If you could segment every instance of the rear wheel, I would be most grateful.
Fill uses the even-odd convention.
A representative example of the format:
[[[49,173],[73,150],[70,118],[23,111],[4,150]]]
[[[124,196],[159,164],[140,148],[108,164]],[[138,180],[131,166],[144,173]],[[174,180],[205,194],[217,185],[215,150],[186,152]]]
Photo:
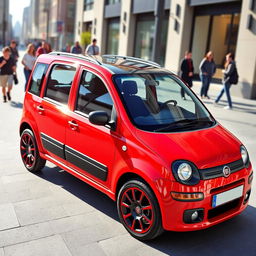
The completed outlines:
[[[118,195],[117,204],[118,211],[119,217],[122,223],[131,235],[140,240],[150,240],[156,237],[161,234],[163,230],[162,226],[160,210],[155,196],[151,190],[146,184],[141,181],[137,180],[131,180],[124,184],[120,190]]]
[[[20,142],[20,153],[24,164],[28,171],[32,172],[36,172],[39,171],[44,168],[46,161],[46,160],[41,158],[39,153],[34,134],[33,133],[30,129],[26,129],[22,132]]]

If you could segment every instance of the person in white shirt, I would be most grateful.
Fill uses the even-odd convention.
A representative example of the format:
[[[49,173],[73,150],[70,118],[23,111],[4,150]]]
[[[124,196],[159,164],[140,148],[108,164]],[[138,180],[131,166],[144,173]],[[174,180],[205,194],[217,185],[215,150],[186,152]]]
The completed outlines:
[[[99,46],[95,45],[97,44],[97,40],[95,39],[93,39],[92,42],[92,44],[88,45],[85,51],[85,55],[99,55],[100,53],[100,51]]]
[[[25,86],[25,90],[26,90],[27,84],[31,73],[36,60],[35,47],[33,44],[29,44],[27,47],[27,50],[24,56],[23,55],[22,63],[24,66],[24,71],[26,82]]]

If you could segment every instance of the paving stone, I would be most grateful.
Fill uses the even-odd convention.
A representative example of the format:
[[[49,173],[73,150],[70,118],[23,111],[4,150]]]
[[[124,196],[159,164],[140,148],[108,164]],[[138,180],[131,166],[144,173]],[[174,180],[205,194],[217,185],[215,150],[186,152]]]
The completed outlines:
[[[137,240],[128,234],[124,235],[116,236],[112,238],[104,240],[105,241],[99,241],[99,245],[108,256],[121,256],[119,255],[126,256],[134,256],[138,255],[139,256],[136,252],[137,251],[145,245],[141,242]],[[147,256],[151,254],[148,254],[144,256]]]
[[[49,183],[39,180],[28,180],[24,181],[21,181],[9,183],[4,186],[5,190],[8,195],[9,201],[15,203],[13,202],[17,202],[29,200],[44,197],[50,196],[53,194],[52,193],[49,188]]]
[[[70,232],[69,232],[62,234],[62,236],[66,244],[72,253],[75,255],[84,251],[84,247],[85,247],[89,244],[94,243],[98,241],[107,239],[111,237],[111,236],[108,231],[107,233],[106,231],[102,225],[95,225],[88,227]]]
[[[16,203],[14,205],[18,220],[22,226],[32,224],[38,223],[60,218],[68,216],[67,215],[67,214],[62,206],[58,204],[59,203],[53,199],[55,198],[49,197],[45,197],[47,198],[43,198]]]
[[[2,176],[1,179],[3,184],[6,184],[19,181],[24,181],[33,179],[37,179],[39,178],[35,175],[31,173],[27,172],[27,173],[16,174],[12,175]]]
[[[1,232],[0,239],[0,247],[3,247],[20,243],[27,242],[31,240],[35,240],[41,238],[49,236],[54,235],[54,232],[49,222],[45,222],[47,223],[42,223],[33,225],[29,225],[24,227],[20,227],[3,231]]]
[[[0,248],[0,256],[4,256],[4,252],[3,248]]]
[[[93,244],[89,244],[82,247],[84,248],[80,248],[80,250],[77,250],[71,251],[72,255],[77,256],[86,256],[84,255],[93,256],[106,256],[105,252],[102,249],[99,245],[98,243],[91,243]]]
[[[54,235],[56,236],[51,236],[49,237],[36,240],[11,246],[9,246],[4,248],[5,254],[5,256],[70,256],[72,255],[65,244],[63,240],[60,235]]]
[[[55,234],[59,234],[68,232],[76,230],[85,228],[86,227],[98,225],[100,223],[98,219],[96,218],[95,217],[95,212],[91,212],[84,214],[75,216],[67,217],[55,220],[53,220],[49,222],[51,226],[51,227],[55,233]]]
[[[95,208],[88,204],[82,201],[77,201],[79,202],[72,202],[65,204],[63,204],[63,208],[64,208],[68,215],[72,216],[73,215],[77,215],[89,212],[95,211]]]
[[[19,224],[14,208],[12,204],[8,203],[9,204],[1,204],[0,207],[0,230],[6,230],[4,229],[14,228],[19,226]]]

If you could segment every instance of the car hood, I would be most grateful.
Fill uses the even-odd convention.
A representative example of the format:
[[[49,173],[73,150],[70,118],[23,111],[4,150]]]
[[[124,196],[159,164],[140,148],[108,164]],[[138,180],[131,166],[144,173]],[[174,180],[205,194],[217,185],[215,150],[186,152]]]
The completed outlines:
[[[220,125],[218,123],[216,126],[201,130],[185,132],[169,133],[152,133],[139,130],[136,133],[139,140],[140,140],[169,164],[176,160],[187,160],[192,162],[200,169],[208,168],[224,164],[235,161],[241,158],[240,149],[241,142],[233,135]]]

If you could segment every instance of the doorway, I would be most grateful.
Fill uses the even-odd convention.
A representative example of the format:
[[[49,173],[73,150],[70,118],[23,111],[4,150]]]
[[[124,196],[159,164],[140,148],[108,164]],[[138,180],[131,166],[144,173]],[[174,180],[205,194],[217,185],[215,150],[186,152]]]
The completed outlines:
[[[199,66],[201,61],[206,53],[211,50],[214,54],[214,60],[216,64],[217,68],[214,78],[221,79],[222,77],[222,70],[224,66],[225,59],[225,55],[229,52],[235,53],[240,19],[240,13],[234,13],[232,14],[209,15],[195,16],[193,39],[192,40],[192,51],[195,70],[195,73],[199,73]]]

